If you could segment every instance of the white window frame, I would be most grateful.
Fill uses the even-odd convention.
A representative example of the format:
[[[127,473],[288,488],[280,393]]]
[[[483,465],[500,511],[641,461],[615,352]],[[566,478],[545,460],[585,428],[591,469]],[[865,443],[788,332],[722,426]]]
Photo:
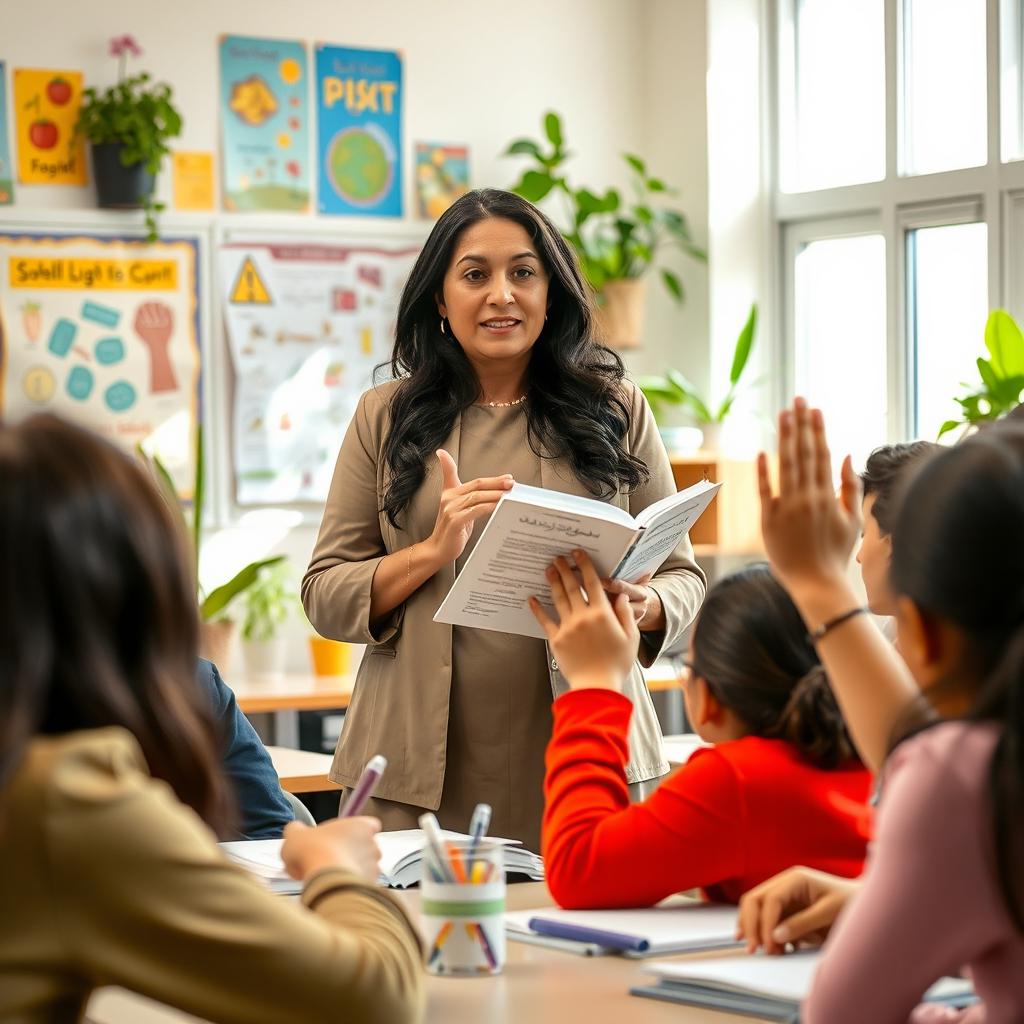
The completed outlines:
[[[776,355],[777,378],[785,392],[777,397],[784,403],[793,399],[796,340],[794,280],[795,257],[800,247],[821,239],[881,232],[885,239],[886,262],[888,437],[878,439],[878,444],[909,439],[914,421],[913,343],[907,258],[907,232],[917,228],[980,221],[987,226],[989,308],[1004,307],[1024,323],[1024,158],[1002,163],[1002,107],[1000,91],[1000,37],[1003,29],[1015,33],[1010,44],[1023,54],[1021,0],[987,0],[988,162],[983,166],[916,176],[899,174],[897,142],[903,129],[897,99],[904,82],[898,56],[903,50],[902,0],[885,0],[886,176],[882,181],[800,193],[785,193],[780,190],[781,143],[793,138],[792,112],[782,108],[795,105],[785,86],[792,83],[796,0],[766,0],[769,87],[766,116],[772,152],[769,168],[772,200],[772,248],[782,263],[775,277],[777,302],[776,331],[781,340]],[[1011,2],[1018,5],[1012,13],[1007,8]]]

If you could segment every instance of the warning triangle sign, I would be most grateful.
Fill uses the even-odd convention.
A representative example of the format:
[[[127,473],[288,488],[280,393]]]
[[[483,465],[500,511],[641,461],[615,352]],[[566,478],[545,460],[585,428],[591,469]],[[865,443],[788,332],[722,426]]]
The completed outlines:
[[[273,301],[251,257],[247,256],[242,266],[231,292],[229,301],[233,304],[272,304]]]

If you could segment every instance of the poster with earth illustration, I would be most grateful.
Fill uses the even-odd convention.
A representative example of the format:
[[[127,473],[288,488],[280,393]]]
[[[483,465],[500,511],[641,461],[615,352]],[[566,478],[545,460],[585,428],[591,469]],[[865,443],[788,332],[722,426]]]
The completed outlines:
[[[308,213],[310,207],[308,67],[305,43],[237,36],[225,36],[220,39],[220,89],[223,184],[223,205],[230,211],[278,210]]]
[[[321,213],[401,217],[403,197],[401,139],[402,107],[402,62],[398,52],[354,49],[318,44],[315,49],[317,84],[318,144],[318,208]]]

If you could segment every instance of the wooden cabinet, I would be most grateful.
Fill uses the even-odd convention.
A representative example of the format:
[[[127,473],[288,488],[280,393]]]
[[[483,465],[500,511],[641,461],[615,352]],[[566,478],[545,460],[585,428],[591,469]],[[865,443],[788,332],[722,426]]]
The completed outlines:
[[[758,555],[764,552],[760,530],[760,513],[755,460],[731,460],[710,451],[700,451],[691,455],[670,457],[677,489],[683,489],[705,478],[723,485],[713,502],[690,531],[690,539],[698,556],[725,555]]]

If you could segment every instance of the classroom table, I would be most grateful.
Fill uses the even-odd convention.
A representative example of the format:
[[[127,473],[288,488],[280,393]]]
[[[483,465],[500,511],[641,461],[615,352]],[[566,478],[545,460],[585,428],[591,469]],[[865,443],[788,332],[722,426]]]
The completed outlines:
[[[355,671],[336,677],[305,674],[284,674],[268,678],[250,677],[240,674],[232,678],[231,687],[244,714],[270,713],[274,714],[274,742],[280,746],[295,748],[299,747],[298,712],[304,710],[344,710],[349,706],[355,679]]]
[[[294,794],[327,791],[341,789],[340,785],[331,781],[328,776],[333,759],[332,755],[271,745],[266,747],[278,776],[282,788]]]
[[[751,1018],[630,996],[629,986],[643,982],[642,962],[619,957],[590,958],[517,942],[508,942],[507,965],[500,976],[467,978],[427,977],[427,1022],[435,1024],[564,1024],[579,1020],[592,1024],[750,1024]],[[90,1024],[200,1024],[197,1019],[120,989],[100,989],[88,1006],[86,1018]],[[508,908],[525,909],[550,905],[550,898],[542,882],[508,886]],[[399,894],[415,911],[420,898],[416,890]]]

